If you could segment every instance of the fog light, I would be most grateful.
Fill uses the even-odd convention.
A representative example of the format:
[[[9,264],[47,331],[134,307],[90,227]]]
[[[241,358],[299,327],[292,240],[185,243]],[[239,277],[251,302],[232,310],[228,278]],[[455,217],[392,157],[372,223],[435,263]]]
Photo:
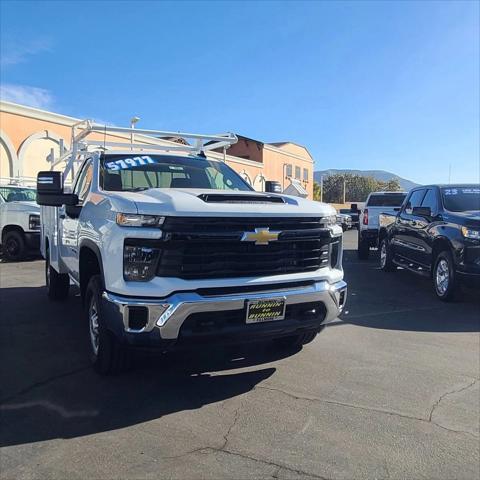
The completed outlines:
[[[128,325],[129,329],[134,330],[140,330],[146,327],[148,323],[148,308],[143,306],[129,306],[128,309]]]
[[[141,246],[125,245],[124,248],[124,276],[125,280],[134,281],[149,281],[155,276],[155,272],[159,256],[160,250],[155,248]]]

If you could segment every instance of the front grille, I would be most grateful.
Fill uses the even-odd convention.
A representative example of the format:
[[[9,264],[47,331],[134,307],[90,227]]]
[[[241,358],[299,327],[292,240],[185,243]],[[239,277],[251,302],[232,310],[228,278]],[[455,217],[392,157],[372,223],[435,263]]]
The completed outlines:
[[[228,218],[168,217],[162,227],[164,234],[160,247],[162,250],[156,274],[163,277],[176,277],[186,279],[204,279],[272,275],[313,271],[329,264],[329,255],[330,235],[328,230],[320,226],[320,218]],[[267,228],[271,231],[281,231],[277,241],[273,241],[266,245],[257,245],[253,242],[240,241],[245,232],[253,232],[257,228]]]

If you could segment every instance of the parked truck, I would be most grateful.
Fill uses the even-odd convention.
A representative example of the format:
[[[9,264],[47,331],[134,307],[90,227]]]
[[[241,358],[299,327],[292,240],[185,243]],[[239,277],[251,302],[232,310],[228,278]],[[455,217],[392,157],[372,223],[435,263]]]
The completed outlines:
[[[237,140],[234,134],[210,135],[186,134],[101,126],[85,121],[72,127],[72,150],[52,162],[54,168],[65,162],[65,172],[49,171],[39,173],[37,202],[41,205],[41,250],[45,260],[47,293],[51,300],[66,300],[71,283],[79,288],[85,311],[94,368],[102,375],[122,370],[131,349],[144,348],[165,351],[175,348],[206,345],[212,342],[229,343],[271,339],[283,348],[303,345],[313,340],[326,324],[337,317],[345,304],[347,289],[342,270],[342,229],[336,223],[335,209],[327,205],[281,194],[255,192],[244,180],[220,159],[206,157],[210,150],[228,146]],[[133,142],[122,147],[117,143],[88,140],[91,133],[123,135],[154,135],[156,139],[181,136],[193,142],[187,145]],[[63,184],[76,168],[72,188],[68,192]]]
[[[10,261],[21,261],[28,253],[39,253],[40,237],[40,210],[35,200],[36,196],[35,188],[31,187],[29,183],[20,178],[9,178],[7,179],[0,179],[0,245],[2,252],[4,258]]]
[[[480,184],[469,185],[433,185],[418,187],[412,190],[396,215],[387,212],[380,214],[380,267],[383,271],[392,272],[401,267],[421,275],[431,278],[434,291],[439,300],[452,301],[463,283],[480,289]]]
[[[399,211],[402,204],[407,194],[404,192],[371,192],[368,196],[364,207],[359,216],[358,241],[357,253],[359,259],[364,260],[368,259],[371,248],[379,248],[379,217],[380,213],[389,213],[394,214]]]

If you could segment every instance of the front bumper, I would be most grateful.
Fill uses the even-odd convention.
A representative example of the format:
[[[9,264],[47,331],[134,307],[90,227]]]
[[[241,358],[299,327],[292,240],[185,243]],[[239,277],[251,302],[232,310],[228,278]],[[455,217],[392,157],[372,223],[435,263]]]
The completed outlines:
[[[295,288],[274,289],[274,286],[265,286],[265,291],[250,293],[239,293],[224,295],[208,295],[208,293],[186,292],[175,293],[168,297],[159,299],[145,298],[129,298],[104,291],[102,310],[109,329],[124,342],[133,346],[169,348],[189,337],[190,341],[199,338],[203,340],[210,338],[222,341],[239,342],[268,337],[278,337],[314,329],[319,330],[322,325],[335,319],[341,312],[346,301],[347,285],[343,280],[332,284],[325,281],[318,281],[306,286]],[[287,310],[293,313],[284,320],[250,324],[237,320],[245,316],[247,301],[277,298],[284,298]],[[221,327],[198,331],[187,326],[195,316],[206,313],[214,325],[217,317],[229,317],[236,318],[235,322],[222,324]],[[144,325],[133,328],[131,324],[132,312],[138,312],[140,307],[146,315]],[[299,308],[303,305],[317,305],[318,315],[302,318]]]

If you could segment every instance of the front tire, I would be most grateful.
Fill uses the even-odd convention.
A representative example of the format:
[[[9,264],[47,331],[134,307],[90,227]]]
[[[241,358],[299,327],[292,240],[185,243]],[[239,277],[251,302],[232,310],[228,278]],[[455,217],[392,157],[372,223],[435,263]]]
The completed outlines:
[[[85,297],[85,313],[88,324],[92,363],[96,372],[102,375],[110,375],[120,373],[126,369],[128,357],[125,347],[121,344],[113,333],[107,328],[102,307],[102,302],[103,284],[100,275],[93,275],[90,280],[87,287]]]
[[[18,231],[14,230],[8,232],[4,235],[3,242],[3,251],[5,256],[7,260],[12,261],[19,261],[23,260],[26,254],[26,248],[24,234]]]
[[[69,291],[70,282],[68,274],[61,274],[56,271],[50,264],[49,256],[49,252],[47,249],[46,256],[47,258],[45,264],[45,278],[48,298],[55,301],[59,301],[64,300],[68,297]]]
[[[393,262],[393,256],[390,247],[386,238],[384,238],[380,245],[380,269],[385,272],[392,272],[396,270],[396,266]]]
[[[455,267],[452,255],[447,249],[438,254],[435,260],[432,276],[434,291],[437,297],[441,300],[446,302],[454,300],[458,292],[458,287],[455,272]]]

